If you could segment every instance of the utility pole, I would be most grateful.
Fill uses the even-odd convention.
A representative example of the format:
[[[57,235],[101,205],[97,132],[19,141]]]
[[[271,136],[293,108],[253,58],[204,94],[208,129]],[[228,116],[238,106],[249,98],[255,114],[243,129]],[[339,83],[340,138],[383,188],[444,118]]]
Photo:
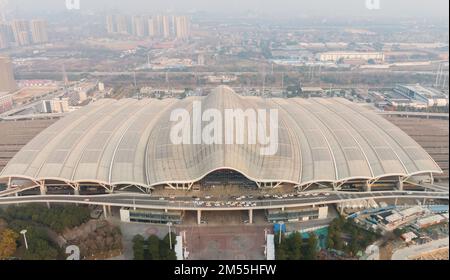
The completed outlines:
[[[24,239],[25,246],[28,251],[28,245],[26,236],[27,230],[25,229],[23,229],[20,233],[23,235]]]
[[[281,244],[281,239],[282,227],[284,224],[284,222],[282,221],[280,221],[278,222],[279,226],[279,244]]]
[[[171,230],[172,222],[168,222],[167,225],[169,228],[169,242],[170,248],[172,251],[172,245],[171,234]]]

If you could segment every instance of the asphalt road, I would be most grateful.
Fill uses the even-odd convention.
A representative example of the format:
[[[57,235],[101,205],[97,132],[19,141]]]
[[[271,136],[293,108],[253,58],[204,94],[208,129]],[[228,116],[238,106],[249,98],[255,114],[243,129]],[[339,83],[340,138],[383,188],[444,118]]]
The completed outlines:
[[[329,195],[322,194],[315,196],[311,194],[307,196],[277,199],[266,199],[262,200],[254,199],[242,199],[242,205],[229,205],[230,200],[224,200],[220,201],[215,199],[207,200],[189,197],[180,197],[172,199],[156,197],[145,194],[113,194],[84,196],[66,195],[44,195],[0,197],[0,204],[43,203],[72,203],[79,204],[108,205],[122,207],[131,207],[155,209],[190,210],[234,210],[257,209],[266,209],[286,207],[293,207],[330,204],[366,199],[406,198],[417,199],[444,199],[448,200],[449,196],[448,192],[412,192],[390,191],[383,191],[381,192],[329,192]],[[206,206],[206,201],[210,202],[212,206]],[[204,204],[200,204],[202,200]]]

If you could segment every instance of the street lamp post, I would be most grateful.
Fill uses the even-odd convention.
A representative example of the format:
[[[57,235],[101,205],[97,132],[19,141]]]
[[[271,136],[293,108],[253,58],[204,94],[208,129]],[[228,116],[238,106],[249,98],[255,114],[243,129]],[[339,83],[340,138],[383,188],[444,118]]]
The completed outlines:
[[[171,232],[171,226],[173,225],[172,222],[168,222],[167,225],[169,228],[169,242],[170,248],[172,251],[172,247]]]
[[[282,221],[280,221],[278,222],[279,226],[279,244],[281,244],[281,239],[282,227],[284,224],[284,222]]]
[[[19,233],[23,235],[26,249],[28,250],[28,245],[26,237],[27,230],[25,229],[21,231],[19,231],[21,232]]]

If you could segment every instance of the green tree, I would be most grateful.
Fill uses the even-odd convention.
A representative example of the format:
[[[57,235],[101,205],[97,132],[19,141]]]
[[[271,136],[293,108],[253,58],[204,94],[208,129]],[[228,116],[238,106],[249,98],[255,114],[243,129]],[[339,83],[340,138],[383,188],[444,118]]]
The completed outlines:
[[[173,232],[171,235],[172,239],[172,251],[170,248],[169,234],[166,235],[162,241],[161,239],[160,248],[160,258],[163,260],[176,260],[176,255],[174,249],[176,242],[176,236]]]
[[[159,260],[160,258],[160,242],[159,238],[155,235],[151,235],[147,240],[147,249],[148,247],[147,254],[147,259],[152,260]]]
[[[276,232],[274,240],[275,242],[275,259],[278,260],[287,260],[288,258],[288,252],[286,244],[286,239],[284,233],[281,234],[281,243],[280,245],[279,240],[280,236],[278,232],[277,234]]]
[[[145,250],[144,248],[145,244],[145,240],[143,236],[138,234],[139,235],[134,236],[133,241],[132,239],[133,245],[134,260],[144,260],[145,258]]]
[[[302,257],[302,250],[303,242],[301,234],[298,232],[296,232],[289,236],[289,237],[287,241],[287,246],[289,254],[288,257],[291,260],[300,260]]]
[[[311,233],[307,241],[306,248],[304,255],[304,258],[307,260],[315,260],[317,256],[318,239],[315,233]]]

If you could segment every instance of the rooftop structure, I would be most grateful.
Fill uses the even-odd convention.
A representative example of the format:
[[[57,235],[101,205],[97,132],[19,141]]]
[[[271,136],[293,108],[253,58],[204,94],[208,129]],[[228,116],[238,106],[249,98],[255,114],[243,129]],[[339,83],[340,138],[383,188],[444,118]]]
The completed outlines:
[[[437,90],[436,89],[424,87],[418,84],[414,85],[399,85],[395,88],[395,92],[396,92],[409,99],[412,100],[424,103],[425,105],[430,106],[436,105],[437,106],[448,106],[448,96]]]
[[[372,59],[378,61],[384,61],[385,58],[384,53],[380,52],[344,52],[340,51],[342,52],[326,52],[318,54],[318,59],[321,61],[337,61],[341,59],[358,60],[368,60]]]
[[[88,182],[111,186],[125,184],[149,188],[159,185],[192,185],[214,171],[227,169],[237,171],[260,186],[274,186],[283,183],[301,186],[317,182],[337,184],[351,180],[377,180],[384,177],[395,176],[406,178],[414,175],[440,173],[441,169],[418,144],[398,128],[373,112],[344,99],[336,98],[285,99],[277,98],[269,99],[239,96],[230,88],[221,85],[206,97],[194,96],[180,100],[176,99],[125,99],[119,100],[103,99],[70,114],[45,130],[26,145],[8,164],[0,174],[0,178],[22,178],[35,181],[48,180],[57,180],[71,184]],[[171,112],[176,109],[192,110],[194,101],[201,101],[203,113],[208,109],[277,109],[279,117],[278,124],[278,149],[274,155],[261,155],[259,144],[173,144],[170,139],[171,127]],[[208,124],[203,122],[202,129]]]

